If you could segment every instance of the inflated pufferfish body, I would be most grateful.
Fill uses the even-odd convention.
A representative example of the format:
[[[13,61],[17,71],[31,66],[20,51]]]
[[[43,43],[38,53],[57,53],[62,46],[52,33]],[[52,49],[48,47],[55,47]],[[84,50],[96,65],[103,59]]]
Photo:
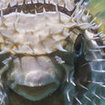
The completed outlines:
[[[88,8],[89,3],[82,0],[5,0],[1,0],[0,5],[1,9],[0,14],[1,19],[0,24],[0,61],[1,91],[1,105],[74,105],[78,104],[89,105],[103,104],[105,99],[104,78],[104,62],[103,55],[104,57],[103,42],[104,36],[100,31],[99,33],[100,24],[96,24],[94,16],[87,8]]]

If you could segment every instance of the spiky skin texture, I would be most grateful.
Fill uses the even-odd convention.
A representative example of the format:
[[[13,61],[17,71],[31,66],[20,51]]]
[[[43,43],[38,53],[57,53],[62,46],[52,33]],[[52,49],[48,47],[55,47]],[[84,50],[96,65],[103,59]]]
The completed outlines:
[[[87,105],[99,105],[103,104],[105,98],[105,94],[104,83],[105,83],[104,74],[105,73],[104,68],[105,68],[104,63],[103,54],[104,54],[102,38],[103,35],[99,33],[99,26],[95,24],[95,19],[90,16],[91,14],[88,12],[87,5],[83,0],[50,0],[30,0],[0,0],[1,4],[0,19],[1,17],[0,26],[0,61],[1,59],[0,66],[1,70],[0,74],[1,78],[1,84],[0,88],[1,94],[1,105],[76,105],[80,104]]]

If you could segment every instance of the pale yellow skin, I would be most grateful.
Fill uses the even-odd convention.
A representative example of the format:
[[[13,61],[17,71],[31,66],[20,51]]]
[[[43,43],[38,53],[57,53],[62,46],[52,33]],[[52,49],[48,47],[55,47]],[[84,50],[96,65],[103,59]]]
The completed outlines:
[[[66,8],[70,11],[71,11],[76,7],[74,14],[71,15],[73,16],[69,16],[56,10],[57,11],[46,12],[43,8],[43,12],[41,13],[30,14],[30,13],[26,14],[22,12],[21,13],[15,12],[11,13],[7,15],[1,16],[0,27],[0,49],[12,55],[13,62],[6,60],[9,61],[5,64],[11,64],[10,68],[7,67],[3,69],[3,74],[7,69],[8,71],[4,80],[6,80],[6,81],[5,85],[11,89],[8,93],[10,105],[63,105],[65,104],[64,99],[64,94],[61,89],[59,89],[64,83],[68,84],[70,80],[69,79],[69,75],[72,71],[73,73],[74,61],[74,45],[76,40],[78,36],[81,32],[84,33],[84,37],[90,48],[97,48],[97,43],[93,41],[95,40],[90,40],[90,38],[94,38],[95,34],[91,32],[89,32],[92,26],[92,23],[88,23],[92,20],[88,17],[86,17],[86,13],[81,11],[85,8],[80,4],[75,4],[73,0],[64,0],[66,1],[61,0],[58,2],[55,0],[50,0],[50,3],[57,5],[57,3],[62,6],[62,5],[66,4]],[[2,9],[6,8],[8,4],[15,5],[16,2],[15,2],[11,0],[4,0],[6,1],[1,0],[1,4]],[[63,53],[60,55],[66,54],[70,57],[68,61],[66,63],[65,57],[66,59],[65,55],[62,59],[59,60],[59,53],[55,53],[58,52]],[[23,4],[23,0],[17,0],[19,5]],[[26,4],[31,3],[26,0]],[[88,52],[86,48],[83,49],[87,52]],[[52,100],[52,104],[49,104],[51,101]],[[93,57],[94,59],[94,53],[93,55],[92,53]],[[88,59],[88,56],[85,57]]]

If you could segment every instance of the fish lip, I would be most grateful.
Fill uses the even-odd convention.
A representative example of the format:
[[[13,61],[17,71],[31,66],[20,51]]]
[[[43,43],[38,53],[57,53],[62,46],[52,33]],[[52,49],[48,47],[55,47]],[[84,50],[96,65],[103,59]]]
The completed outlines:
[[[52,73],[52,74],[47,73],[49,72],[39,71],[37,72],[36,70],[33,74],[33,72],[27,75],[26,78],[22,79],[24,80],[19,79],[19,76],[17,80],[15,77],[15,79],[11,84],[10,82],[9,86],[17,95],[23,96],[26,100],[27,99],[31,101],[37,101],[42,99],[46,97],[50,94],[51,94],[57,90],[60,85],[60,81],[55,77],[57,76]],[[31,81],[31,79],[30,77],[34,76],[32,77],[36,76],[37,75],[37,78],[36,77],[33,79],[32,79],[33,81]],[[41,82],[40,79],[39,77],[43,77],[41,78]],[[37,81],[36,79],[38,78],[39,78]],[[43,73],[40,75],[38,74]],[[44,78],[43,76],[44,74]],[[36,81],[34,81],[35,79]]]
[[[9,87],[13,90],[13,91],[19,95],[24,97],[24,98],[29,100],[32,101],[38,101],[45,98],[49,95],[53,93],[57,90],[60,85],[61,84],[57,81],[58,82],[52,82],[48,84],[39,86],[34,86],[30,87],[26,85],[21,85],[17,84],[13,86],[13,85]],[[28,94],[28,92],[31,93],[33,94]],[[30,91],[27,91],[28,90]]]
[[[11,78],[9,83],[11,83],[9,85],[13,88],[17,85],[27,86],[32,87],[37,87],[38,85],[38,87],[47,85],[48,84],[54,83],[59,84],[59,80],[57,79],[56,74],[52,73],[50,74],[49,72],[39,71],[41,70],[37,71],[33,71],[26,74],[28,75],[23,76],[23,78],[21,78],[21,75],[17,74],[17,73],[11,76]],[[13,82],[10,81],[13,79]]]
[[[12,84],[9,84],[11,88],[17,87],[15,86],[17,85],[30,87],[40,87],[45,86],[49,84],[56,83],[54,84],[59,85],[60,84],[59,80],[54,79],[56,80],[54,80],[53,78],[53,80],[46,83],[38,83],[32,84],[34,83],[23,81],[25,82],[15,82],[17,81],[10,83]]]

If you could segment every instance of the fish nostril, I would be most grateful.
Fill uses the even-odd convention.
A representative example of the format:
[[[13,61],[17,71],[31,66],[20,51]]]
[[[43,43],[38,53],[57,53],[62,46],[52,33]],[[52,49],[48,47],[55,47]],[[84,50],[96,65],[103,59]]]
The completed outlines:
[[[29,85],[30,83],[30,86],[40,86],[47,85],[48,84],[56,81],[55,76],[48,73],[49,72],[37,71],[33,71],[35,72],[30,72],[26,75],[25,80]]]

